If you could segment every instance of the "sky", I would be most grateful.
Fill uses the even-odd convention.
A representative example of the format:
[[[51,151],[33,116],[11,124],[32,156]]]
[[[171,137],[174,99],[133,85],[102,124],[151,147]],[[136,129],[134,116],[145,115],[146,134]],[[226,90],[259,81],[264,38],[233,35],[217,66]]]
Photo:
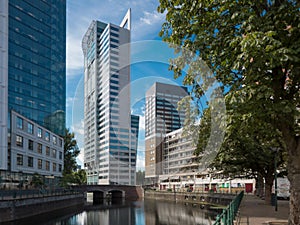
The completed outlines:
[[[169,59],[174,57],[173,50],[168,47],[166,43],[162,42],[158,35],[165,18],[165,14],[160,14],[156,10],[160,2],[153,0],[141,0],[131,1],[109,0],[67,0],[67,107],[66,124],[75,134],[81,153],[76,161],[83,166],[83,157],[84,147],[83,143],[84,125],[83,121],[84,115],[84,101],[83,97],[84,93],[83,74],[83,55],[81,47],[82,38],[90,24],[94,20],[115,24],[119,25],[129,8],[131,8],[131,110],[133,114],[140,116],[140,126],[137,160],[137,170],[144,170],[144,158],[145,146],[144,142],[145,130],[145,117],[144,113],[145,109],[145,93],[155,81],[180,85],[182,80],[174,80],[172,72],[168,70],[168,65]]]

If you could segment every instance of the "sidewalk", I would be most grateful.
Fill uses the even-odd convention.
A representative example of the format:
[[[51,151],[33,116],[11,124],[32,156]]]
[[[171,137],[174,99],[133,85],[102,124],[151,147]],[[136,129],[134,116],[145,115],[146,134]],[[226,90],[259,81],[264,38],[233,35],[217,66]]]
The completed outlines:
[[[275,208],[276,207],[269,205],[265,204],[264,200],[262,200],[256,196],[250,195],[245,195],[241,203],[240,208],[240,225],[256,225],[269,224],[266,222],[274,221],[279,222],[283,222],[285,221],[287,225],[289,210],[289,201],[287,200],[278,200],[278,210],[276,213]],[[274,225],[280,224],[286,224],[284,223],[274,223]]]

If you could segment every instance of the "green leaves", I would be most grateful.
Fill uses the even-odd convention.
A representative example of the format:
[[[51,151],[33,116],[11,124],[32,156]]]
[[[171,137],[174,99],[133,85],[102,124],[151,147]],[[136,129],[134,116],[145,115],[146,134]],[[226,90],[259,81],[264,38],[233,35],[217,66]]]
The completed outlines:
[[[70,174],[77,169],[77,166],[76,157],[79,155],[80,151],[78,147],[77,142],[75,138],[75,134],[70,132],[69,129],[67,129],[65,130],[64,143],[64,168],[63,173],[66,174]]]

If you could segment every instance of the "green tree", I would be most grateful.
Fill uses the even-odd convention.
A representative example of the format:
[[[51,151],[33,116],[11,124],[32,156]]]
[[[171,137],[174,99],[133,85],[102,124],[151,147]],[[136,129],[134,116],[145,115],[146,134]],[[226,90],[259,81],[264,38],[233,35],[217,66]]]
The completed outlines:
[[[35,187],[36,188],[41,188],[44,184],[44,183],[43,179],[41,175],[37,173],[34,173],[32,178],[31,185]]]
[[[168,42],[184,48],[200,56],[205,63],[212,69],[214,78],[222,84],[224,90],[228,89],[232,96],[231,105],[237,107],[245,113],[251,111],[251,117],[258,121],[266,122],[256,126],[272,126],[269,132],[278,131],[284,144],[284,148],[288,156],[287,170],[291,186],[289,224],[300,224],[299,214],[300,210],[300,147],[299,122],[298,124],[300,95],[299,87],[300,83],[300,38],[300,25],[299,2],[295,0],[286,1],[278,0],[260,0],[248,1],[244,0],[238,1],[231,0],[225,1],[210,1],[196,0],[192,1],[160,0],[159,12],[166,12],[166,21],[163,25],[160,35]],[[181,76],[183,68],[189,67],[183,83],[194,86],[194,97],[201,96],[206,87],[200,87],[196,78],[199,73],[204,82],[210,81],[211,74],[201,72],[201,67],[195,60],[196,56],[182,51],[179,57],[171,61],[170,68],[174,71],[175,77]],[[230,127],[226,126],[226,132],[230,131]],[[177,48],[178,54],[181,49]]]
[[[75,138],[75,134],[70,132],[69,129],[65,129],[64,144],[64,167],[63,174],[72,174],[75,170],[76,172],[77,166],[76,157],[79,155],[80,151],[78,147],[77,142]]]
[[[63,186],[67,186],[71,184],[74,184],[81,179],[79,175],[75,171],[77,170],[77,166],[76,157],[79,155],[80,151],[78,147],[77,142],[75,138],[75,134],[68,129],[65,129],[64,144],[64,162],[63,177],[61,181],[61,185]]]
[[[266,203],[271,203],[271,193],[274,177],[274,161],[276,156],[278,168],[282,168],[285,164],[286,158],[283,150],[283,143],[277,141],[282,139],[277,131],[271,132],[267,129],[272,129],[271,125],[261,121],[255,120],[250,113],[246,114],[238,114],[238,109],[233,111],[227,106],[227,130],[224,139],[224,141],[215,159],[210,166],[211,167],[221,171],[226,175],[233,177],[254,177],[259,183],[260,178],[264,178],[266,184],[264,189]],[[197,148],[195,153],[201,157],[206,147],[210,132],[211,120],[210,107],[204,111],[199,127],[199,137],[197,141]],[[258,194],[261,194],[263,185],[261,183],[259,186]],[[271,148],[276,148],[281,150],[276,153],[271,151]]]
[[[83,169],[79,169],[81,170],[76,171],[74,175],[74,183],[80,185],[86,184],[87,182],[87,178],[86,171]]]

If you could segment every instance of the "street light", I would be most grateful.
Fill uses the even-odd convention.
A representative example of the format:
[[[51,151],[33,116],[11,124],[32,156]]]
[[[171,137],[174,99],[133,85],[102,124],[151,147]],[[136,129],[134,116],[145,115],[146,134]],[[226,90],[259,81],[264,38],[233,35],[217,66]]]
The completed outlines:
[[[277,195],[278,194],[277,183],[277,154],[279,150],[279,148],[274,147],[270,149],[274,152],[274,171],[275,169],[274,173],[275,187],[275,197],[274,202],[275,200],[274,204],[275,202],[275,211],[278,211]]]

